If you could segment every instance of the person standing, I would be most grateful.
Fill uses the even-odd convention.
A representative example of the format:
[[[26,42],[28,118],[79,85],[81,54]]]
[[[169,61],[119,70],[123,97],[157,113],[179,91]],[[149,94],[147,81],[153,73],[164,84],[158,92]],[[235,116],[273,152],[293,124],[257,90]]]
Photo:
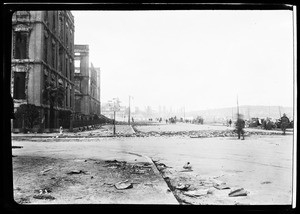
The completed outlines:
[[[285,113],[284,113],[282,117],[281,118],[281,128],[283,132],[283,135],[285,135],[286,129],[288,126],[290,122],[288,118]]]
[[[243,130],[245,126],[245,121],[243,119],[241,114],[238,114],[237,123],[236,121],[236,126],[238,137],[239,140],[242,134],[242,140],[244,140],[244,130]]]
[[[232,122],[230,118],[229,123],[229,127],[231,127]]]

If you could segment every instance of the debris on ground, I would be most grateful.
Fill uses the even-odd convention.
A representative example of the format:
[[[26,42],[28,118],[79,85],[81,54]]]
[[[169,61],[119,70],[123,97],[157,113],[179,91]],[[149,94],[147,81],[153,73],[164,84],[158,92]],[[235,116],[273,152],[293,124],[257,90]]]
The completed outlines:
[[[263,181],[265,182],[261,182],[261,184],[269,184],[273,182],[268,181]]]
[[[198,189],[200,190],[195,190],[183,192],[183,194],[188,196],[191,197],[198,197],[203,196],[208,194],[208,189],[200,189],[202,190]]]
[[[45,174],[44,173],[49,171],[53,169],[53,167],[51,167],[49,168],[42,171],[41,170],[41,174]]]
[[[169,168],[163,163],[156,162],[157,167],[161,169],[165,168]]]
[[[118,182],[114,185],[116,189],[120,190],[132,188],[133,187],[132,183],[128,182],[128,180],[123,181],[119,182]]]
[[[149,170],[134,168],[136,169],[133,169],[132,173],[135,174],[144,174]]]
[[[38,199],[55,200],[54,199],[56,198],[50,195],[40,194],[38,195],[34,195],[33,198]]]
[[[183,184],[179,183],[175,188],[179,190],[185,191],[189,189],[188,188],[190,187],[190,184]]]
[[[209,189],[207,192],[207,194],[213,194],[214,192],[214,190],[213,189]]]
[[[132,165],[131,166],[131,173],[136,174],[145,174],[145,173],[150,171],[153,168],[147,164],[134,164]]]
[[[230,187],[225,183],[220,183],[222,184],[216,183],[213,184],[213,185],[216,189],[221,190],[226,189],[230,189]]]
[[[229,129],[225,130],[214,130],[186,131],[146,131],[148,132],[139,131],[136,127],[134,136],[139,137],[158,137],[165,136],[169,137],[174,136],[188,137],[193,138],[202,138],[223,137],[235,137],[238,135],[237,134],[236,130]],[[278,132],[271,132],[249,131],[245,130],[244,136],[255,135],[278,135],[282,133]]]
[[[18,204],[22,204],[31,203],[30,200],[29,196],[25,196],[27,197],[22,197],[16,200],[16,201]]]
[[[192,168],[191,164],[189,163],[191,162],[187,162],[183,167],[185,169],[191,170]]]
[[[128,162],[125,161],[111,160],[108,160],[104,162],[108,164],[106,165],[104,165],[104,167],[108,167],[115,168],[123,166]]]
[[[69,172],[66,174],[71,174],[69,175],[74,174],[86,174],[86,172],[82,170],[73,170]]]
[[[102,185],[106,185],[111,187],[114,186],[114,183],[105,183],[107,182],[103,183]]]
[[[231,197],[246,196],[248,195],[248,192],[245,190],[243,189],[245,188],[240,188],[232,191],[228,194],[230,198]]]
[[[40,194],[47,194],[53,191],[49,188],[42,188],[44,189],[40,189],[33,191]]]

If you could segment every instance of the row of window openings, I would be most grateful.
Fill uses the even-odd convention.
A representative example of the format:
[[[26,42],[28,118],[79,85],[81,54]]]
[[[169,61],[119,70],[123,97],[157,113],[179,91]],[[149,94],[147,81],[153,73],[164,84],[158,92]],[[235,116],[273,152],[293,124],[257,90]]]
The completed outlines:
[[[63,27],[63,20],[62,15],[59,15],[58,21],[59,19],[59,24],[60,30],[59,28],[59,33],[62,33],[62,30],[61,30]],[[53,12],[54,14],[52,16],[52,29],[55,30],[56,26],[56,16],[58,15]],[[48,24],[49,17],[48,19],[49,15],[48,17],[48,11],[45,11],[45,20]],[[69,28],[68,23],[66,23],[66,30],[68,33]],[[70,33],[71,35],[73,34],[71,33]]]
[[[14,88],[13,95],[14,99],[24,99],[26,98],[25,89],[25,83],[26,73],[24,72],[15,72],[14,77]],[[70,91],[67,86],[66,91],[65,97],[66,107],[67,105],[68,107],[70,102],[70,107],[72,106],[72,102],[71,102],[69,94],[70,94]]]
[[[14,55],[14,59],[28,59],[28,34],[26,33],[20,32],[16,32],[15,39]],[[52,50],[53,52],[51,62],[53,67],[55,67],[55,55],[56,57],[55,51],[56,51],[54,46],[53,45]],[[48,50],[47,46],[44,46],[44,59],[47,63],[48,59]],[[62,63],[59,63],[59,70],[62,71]],[[60,57],[61,58],[62,58],[61,54]],[[71,66],[72,66],[71,62],[70,65]],[[70,78],[70,73],[69,76]]]

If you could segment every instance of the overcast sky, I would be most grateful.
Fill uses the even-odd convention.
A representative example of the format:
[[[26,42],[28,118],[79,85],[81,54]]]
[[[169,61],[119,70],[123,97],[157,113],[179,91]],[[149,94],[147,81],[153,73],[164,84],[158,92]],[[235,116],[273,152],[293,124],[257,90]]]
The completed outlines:
[[[160,106],[172,107],[174,109],[185,106],[186,110],[199,110],[203,109],[235,106],[238,97],[240,105],[258,105],[293,106],[293,34],[292,11],[265,11],[261,10],[253,11],[235,11],[193,10],[189,11],[72,11],[75,19],[75,44],[88,44],[90,49],[90,62],[101,69],[101,103],[118,96],[123,105],[128,105],[128,96],[132,95],[132,106],[138,106],[142,108],[149,105],[156,109]]]

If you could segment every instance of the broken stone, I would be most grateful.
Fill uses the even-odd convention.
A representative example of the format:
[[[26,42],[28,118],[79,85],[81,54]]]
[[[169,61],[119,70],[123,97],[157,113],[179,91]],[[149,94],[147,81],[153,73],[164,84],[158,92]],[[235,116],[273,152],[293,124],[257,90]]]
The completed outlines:
[[[33,191],[35,192],[41,194],[39,195],[43,194],[47,194],[53,191],[49,188],[43,188],[45,189],[40,189]]]
[[[204,190],[195,190],[191,191],[183,192],[183,194],[191,197],[198,197],[202,196],[207,195],[208,191],[207,189],[202,189]]]
[[[103,166],[105,167],[118,166],[122,166],[126,164],[126,161],[122,161],[112,160],[108,160],[104,162],[109,164],[105,165]]]
[[[113,169],[119,168],[116,166],[108,166],[108,168]]]
[[[185,169],[191,170],[192,168],[191,164],[189,163],[191,162],[187,162],[183,167]]]
[[[38,199],[55,200],[54,199],[56,198],[50,195],[43,195],[39,194],[41,195],[34,195],[33,198]]]
[[[133,187],[132,183],[131,183],[126,180],[127,181],[122,181],[117,183],[114,185],[116,189],[120,190],[132,188]]]
[[[273,182],[268,181],[263,181],[265,182],[261,182],[261,184],[269,184]]]
[[[219,184],[216,183],[213,185],[216,189],[221,190],[225,189],[229,189],[231,188],[227,185],[225,184],[227,183],[223,183]]]
[[[167,166],[163,163],[157,163],[157,166],[160,168],[167,168]]]
[[[132,173],[137,174],[145,174],[147,171],[148,170],[140,169],[134,169]]]
[[[115,185],[112,183],[103,183],[103,185],[106,185],[111,187]]]
[[[176,186],[176,190],[177,189],[185,191],[189,189],[188,188],[190,187],[190,184],[179,184]]]
[[[42,171],[41,170],[41,174],[43,174],[48,171],[52,170],[53,168],[52,167],[47,169],[46,169]]]
[[[213,194],[215,192],[213,191],[215,190],[211,189],[207,191],[207,194]]]
[[[245,188],[239,188],[241,189],[237,189],[232,191],[228,194],[230,198],[231,197],[246,196],[247,196],[248,192],[243,189]]]
[[[82,170],[73,170],[67,173],[68,174],[86,174],[86,172]]]

